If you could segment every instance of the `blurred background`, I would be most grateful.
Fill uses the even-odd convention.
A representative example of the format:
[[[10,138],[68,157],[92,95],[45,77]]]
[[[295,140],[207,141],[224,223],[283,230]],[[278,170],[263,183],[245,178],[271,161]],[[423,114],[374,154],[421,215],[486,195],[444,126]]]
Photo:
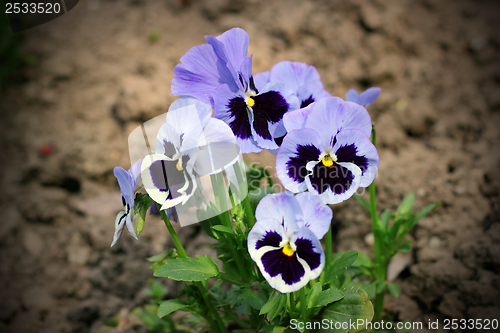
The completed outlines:
[[[272,65],[281,60],[305,62],[317,68],[327,91],[343,98],[350,87],[361,91],[371,86],[382,87],[382,94],[369,109],[377,131],[380,166],[377,179],[379,208],[395,208],[407,193],[416,191],[416,210],[436,200],[443,204],[420,223],[412,235],[415,241],[411,254],[399,258],[392,269],[403,290],[399,298],[387,298],[386,309],[396,321],[420,321],[471,318],[500,318],[500,148],[500,40],[499,1],[434,0],[402,1],[394,0],[352,1],[252,0],[81,0],[73,10],[51,22],[13,35],[2,16],[0,68],[0,212],[0,332],[147,332],[147,327],[129,312],[148,303],[151,298],[144,291],[153,275],[145,258],[174,247],[160,219],[150,216],[138,242],[125,232],[116,246],[110,249],[116,213],[122,209],[118,185],[112,171],[115,166],[130,167],[127,143],[128,134],[141,123],[166,112],[174,98],[169,91],[174,68],[181,56],[193,46],[204,43],[205,34],[217,35],[233,27],[241,27],[249,33],[254,73],[271,69]],[[370,217],[354,199],[334,207],[334,250],[360,250],[371,255]],[[178,229],[190,254],[213,254],[211,240],[195,225]],[[274,157],[266,152],[244,158],[274,167]],[[174,297],[182,286],[172,281],[160,281],[168,290],[166,297]],[[115,328],[103,325],[121,313],[121,319]]]

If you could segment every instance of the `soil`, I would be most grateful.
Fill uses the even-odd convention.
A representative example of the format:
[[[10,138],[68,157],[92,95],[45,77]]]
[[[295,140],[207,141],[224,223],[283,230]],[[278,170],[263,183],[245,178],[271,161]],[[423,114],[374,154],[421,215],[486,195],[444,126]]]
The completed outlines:
[[[117,165],[129,168],[127,135],[141,123],[166,112],[174,98],[169,92],[174,67],[189,48],[204,42],[204,34],[217,35],[237,25],[250,33],[249,52],[254,55],[254,73],[269,69],[280,60],[302,61],[317,67],[327,91],[343,98],[349,88],[382,87],[382,95],[369,109],[377,130],[380,167],[377,179],[379,207],[395,209],[406,193],[416,192],[416,210],[436,200],[443,204],[419,223],[412,236],[415,241],[411,254],[399,262],[402,270],[396,280],[403,287],[400,298],[387,298],[386,308],[396,321],[421,321],[426,326],[429,320],[490,318],[500,320],[500,189],[499,172],[500,68],[499,2],[492,1],[414,1],[380,0],[373,1],[227,0],[104,1],[86,0],[64,16],[22,33],[22,52],[36,56],[39,64],[24,68],[17,80],[8,85],[1,98],[1,210],[4,217],[0,226],[0,332],[114,332],[102,324],[119,313],[149,302],[143,291],[152,275],[144,258],[161,252],[173,246],[163,225],[155,218],[149,218],[138,242],[125,232],[116,246],[110,249],[115,215],[121,208],[119,188],[111,170]],[[335,249],[370,252],[370,218],[354,199],[334,207]],[[178,229],[190,254],[210,253],[210,240],[196,225]],[[246,157],[272,167],[274,157],[266,152]],[[130,316],[125,332],[145,332],[145,328]],[[163,281],[174,297],[181,286],[171,281]]]

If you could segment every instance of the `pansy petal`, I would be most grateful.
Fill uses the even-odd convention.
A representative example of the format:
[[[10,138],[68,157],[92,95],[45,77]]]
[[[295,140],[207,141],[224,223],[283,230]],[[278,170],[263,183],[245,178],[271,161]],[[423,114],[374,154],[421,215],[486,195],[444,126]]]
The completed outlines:
[[[219,60],[212,48],[209,44],[203,44],[192,48],[180,59],[181,63],[175,66],[174,73],[171,85],[171,92],[173,96],[186,95],[191,95],[201,100],[206,103],[211,103],[210,97],[213,93],[220,81],[221,73],[218,72],[225,66],[218,65]],[[229,71],[225,68],[226,76]]]
[[[359,104],[360,104],[365,107],[369,106],[372,103],[377,99],[381,91],[381,88],[377,87],[371,87],[360,94],[359,99]]]
[[[255,85],[254,80],[252,76],[252,56],[249,57],[244,59],[241,64],[239,71],[239,74],[241,74],[241,78],[238,78],[242,84],[242,85],[245,89],[243,90],[248,91],[253,90]],[[250,87],[250,85],[253,85],[253,87]],[[250,83],[250,81],[253,81],[251,84]]]
[[[112,247],[115,245],[121,236],[124,227],[126,223],[126,219],[127,215],[125,211],[120,211],[117,215],[115,219],[115,230],[112,241],[111,246]]]
[[[342,130],[336,137],[337,141],[332,151],[336,154],[339,162],[350,162],[356,164],[361,169],[362,173],[361,181],[359,185],[361,187],[366,187],[370,185],[375,177],[378,169],[379,162],[379,158],[377,150],[365,133],[359,130]]]
[[[203,132],[198,141],[198,146],[203,146],[210,143],[222,142],[226,142],[235,143],[235,137],[230,127],[225,123],[221,120],[214,118],[210,118],[207,122],[203,131]]]
[[[193,179],[191,171],[194,163],[195,158],[190,158],[187,154],[182,156],[181,161],[168,159],[165,155],[156,154],[147,156],[143,159],[141,167],[141,174],[145,189],[153,200],[162,205],[162,209],[166,209],[187,201],[194,191],[196,187],[196,183]]]
[[[255,261],[266,251],[274,249],[278,249],[289,240],[282,225],[280,220],[269,218],[257,221],[248,235],[247,243],[250,256]]]
[[[137,240],[139,240],[138,239],[133,223],[131,216],[131,213],[129,212],[126,217],[126,227],[129,233]]]
[[[311,280],[318,277],[323,269],[325,264],[325,256],[320,242],[311,229],[303,226],[297,233],[295,233],[290,242],[295,245],[298,258],[300,262],[307,264],[309,270],[306,269],[306,279]]]
[[[328,167],[321,164],[323,163],[317,163],[313,168],[311,174],[306,177],[307,189],[311,192],[318,194],[323,202],[327,204],[335,204],[343,201],[351,197],[359,187],[361,179],[361,169],[353,163],[340,162]]]
[[[256,87],[259,92],[262,90],[269,81],[270,71],[266,71],[264,72],[260,72],[253,76],[254,78],[255,87]]]
[[[141,160],[139,160],[135,162],[128,171],[128,173],[131,178],[132,182],[131,183],[132,190],[134,191],[138,181],[140,174]]]
[[[216,37],[209,35],[204,37],[212,47],[219,60],[228,69],[232,76],[235,85],[241,88],[241,83],[239,79],[239,74],[240,66],[247,57],[248,51],[248,46],[249,38],[247,33],[241,28],[233,28]],[[223,83],[233,84],[226,79]]]
[[[356,90],[352,89],[350,89],[346,94],[346,101],[350,101],[356,103],[356,104],[360,104],[359,101],[360,98],[359,95]]]
[[[300,86],[307,84],[314,84],[318,86],[323,87],[320,77],[316,69],[312,66],[299,62],[282,61],[274,65],[271,71],[270,77],[270,81],[280,82],[286,84],[286,88],[297,92]]]
[[[121,192],[123,197],[127,196],[131,198],[134,198],[134,188],[132,188],[132,185],[130,181],[131,179],[128,172],[123,168],[118,166],[114,168],[114,174],[118,181]]]
[[[298,88],[297,94],[300,104],[300,108],[304,108],[308,106],[318,100],[322,98],[332,96],[328,92],[321,87],[317,85],[313,84],[307,84]]]
[[[286,135],[280,148],[277,155],[276,162],[277,175],[280,180],[286,189],[295,193],[306,190],[305,179],[309,172],[306,168],[307,163],[311,161],[317,161],[322,153],[324,153],[324,146],[318,133],[314,129],[305,128],[300,130],[293,130]]]
[[[272,219],[281,221],[286,231],[289,236],[298,229],[297,221],[302,219],[302,211],[299,204],[291,192],[285,191],[285,192],[266,195],[259,203],[256,209],[255,216],[257,220]]]
[[[312,110],[312,105],[309,105],[309,106],[296,110],[288,112],[284,115],[283,119],[284,125],[287,131],[289,132],[293,130],[303,129],[306,121],[307,116],[309,115]]]
[[[372,126],[371,119],[365,108],[357,104],[351,102],[347,102],[338,97],[327,97],[319,100],[312,105],[312,111],[308,116],[304,127],[313,128],[320,134],[324,144],[333,147],[334,141],[334,137],[341,129],[358,129],[370,135]]]
[[[201,125],[203,128],[212,115],[212,109],[211,105],[203,102],[198,99],[194,98],[190,96],[181,96],[174,101],[170,106],[167,113],[167,122],[171,124],[175,127],[182,127],[184,131],[188,131],[187,130],[186,126],[193,126],[189,123],[194,120],[190,117],[194,117],[196,111],[196,123]],[[190,121],[185,121],[187,117]]]
[[[304,225],[310,229],[315,234],[318,239],[322,239],[328,230],[329,230],[333,214],[331,209],[326,205],[323,202],[317,195],[309,192],[304,192],[296,195],[295,198],[299,204],[301,209]]]

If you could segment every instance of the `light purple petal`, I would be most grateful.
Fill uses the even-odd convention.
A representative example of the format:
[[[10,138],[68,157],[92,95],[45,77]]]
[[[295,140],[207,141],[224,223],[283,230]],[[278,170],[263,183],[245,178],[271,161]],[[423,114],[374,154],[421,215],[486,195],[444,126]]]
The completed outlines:
[[[359,101],[360,98],[359,95],[356,90],[352,89],[350,89],[346,94],[346,100],[349,101],[353,102],[357,104],[360,104]]]
[[[130,211],[128,215],[127,213],[126,222],[126,227],[129,233],[137,240],[138,240],[138,236],[137,235],[134,227],[133,222],[130,215],[131,215],[131,213]]]
[[[294,231],[298,229],[297,222],[302,219],[302,211],[299,204],[291,192],[285,191],[285,192],[267,195],[260,201],[256,209],[255,216],[257,220],[274,219],[283,222],[286,231]],[[286,234],[291,236],[291,232]]]
[[[286,113],[283,118],[285,128],[289,132],[293,130],[296,130],[304,128],[307,116],[308,116],[312,109],[312,105],[307,106],[307,107],[292,111]]]
[[[359,100],[359,104],[365,107],[369,106],[372,103],[376,100],[379,95],[381,91],[381,88],[377,87],[372,87],[360,94]]]
[[[313,84],[307,84],[298,88],[297,93],[298,99],[301,104],[300,106],[301,108],[306,107],[312,103],[322,98],[332,96],[320,86]],[[304,104],[307,102],[307,105]]]
[[[171,92],[173,96],[186,95],[191,95],[209,104],[211,103],[210,97],[220,82],[221,74],[218,70],[224,66],[218,65],[219,61],[211,46],[207,44],[192,47],[181,59],[181,63],[175,66],[173,78],[171,86]]]
[[[257,221],[250,232],[248,236],[247,242],[249,254],[254,261],[258,261],[256,260],[259,259],[259,252],[264,252],[272,248],[276,249],[285,244],[289,240],[287,236],[284,228],[280,220],[270,218]],[[267,245],[257,250],[257,243],[265,237],[269,232],[274,232],[281,236],[281,241],[277,247]]]
[[[305,226],[312,230],[318,239],[322,239],[328,230],[329,230],[333,214],[331,209],[326,205],[322,201],[319,196],[309,192],[304,192],[296,195],[295,198],[299,204],[302,211],[303,220]]]
[[[140,175],[140,172],[141,160],[139,160],[135,162],[128,171],[128,173],[131,178],[132,182],[131,181],[131,186],[133,189],[134,192]]]
[[[118,181],[121,192],[123,197],[130,197],[133,201],[134,195],[134,188],[132,188],[131,179],[129,174],[126,170],[119,166],[114,168],[114,174]]]
[[[269,81],[270,71],[266,71],[264,72],[260,72],[253,76],[254,78],[254,82],[257,89],[260,92]]]
[[[361,179],[359,186],[362,187],[367,187],[372,183],[377,173],[379,162],[379,158],[377,150],[366,134],[361,131],[352,129],[353,130],[342,130],[337,136],[337,142],[331,151],[335,152],[342,146],[346,146],[353,145],[356,149],[356,155],[365,159],[364,163],[358,163],[358,166],[363,166],[362,170],[363,173]]]
[[[121,236],[124,227],[126,223],[126,214],[123,210],[117,214],[117,215],[115,219],[115,230],[112,241],[111,246],[112,247],[115,245]]]
[[[371,132],[371,119],[366,109],[359,105],[351,102],[347,102],[338,97],[327,97],[319,100],[312,105],[312,110],[306,119],[305,128],[314,128],[320,135],[325,145],[333,147],[333,139],[338,132],[343,129],[358,129],[364,131],[368,136]]]
[[[291,131],[286,135],[278,152],[276,159],[276,167],[277,175],[285,188],[290,191],[296,193],[304,191],[307,189],[305,178],[309,172],[306,169],[307,162],[319,159],[320,155],[325,152],[325,148],[319,134],[313,129],[306,128],[304,129]],[[312,147],[305,150],[309,153],[305,155],[299,154],[300,147]],[[318,152],[317,156],[312,156],[311,153],[315,155],[314,151]]]
[[[285,84],[287,89],[290,89],[296,93],[300,87],[306,84],[314,84],[322,88],[323,86],[319,75],[316,69],[312,66],[299,62],[282,61],[274,65],[270,74],[270,81],[280,82]]]

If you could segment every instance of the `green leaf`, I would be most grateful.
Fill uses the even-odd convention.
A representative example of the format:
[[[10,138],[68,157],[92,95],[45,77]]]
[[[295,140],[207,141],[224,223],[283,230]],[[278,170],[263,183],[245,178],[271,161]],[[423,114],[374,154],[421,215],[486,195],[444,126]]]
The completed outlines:
[[[362,206],[364,208],[369,211],[370,211],[370,205],[368,201],[361,196],[355,193],[353,196]]]
[[[400,286],[396,283],[387,283],[387,288],[391,296],[395,297],[399,297],[400,293],[401,293]]]
[[[175,311],[188,307],[189,305],[186,301],[174,299],[172,299],[161,303],[159,307],[157,314],[159,315],[157,316],[161,318]]]
[[[353,266],[367,267],[368,268],[373,267],[373,263],[372,259],[362,252],[360,252],[359,251],[358,256],[352,265]]]
[[[196,258],[183,258],[167,261],[167,263],[159,268],[154,272],[154,276],[159,277],[166,277],[178,281],[203,281],[216,276],[220,273],[215,262],[209,256],[196,256]]]
[[[287,328],[286,327],[278,326],[265,326],[258,331],[261,333],[283,333],[287,332]]]
[[[307,295],[307,301],[306,299],[307,308],[309,309],[315,307],[316,301],[318,297],[322,291],[322,285],[320,282],[316,282],[311,289]]]
[[[327,282],[333,283],[340,277],[344,275],[347,269],[354,263],[358,256],[358,251],[347,251],[339,255],[330,267],[330,271],[327,277]]]
[[[338,333],[355,333],[365,328],[365,325],[356,325],[360,319],[364,322],[372,320],[374,313],[373,306],[371,302],[367,300],[367,295],[365,291],[359,288],[357,289],[351,288],[344,291],[344,298],[328,306],[323,313],[323,320],[333,321],[330,326],[325,332]],[[346,323],[343,327],[347,326],[347,329],[342,328],[342,323]],[[339,322],[341,324],[334,325]]]
[[[403,216],[407,218],[412,214],[413,210],[413,205],[415,197],[414,193],[412,192],[405,197],[399,206],[396,211],[396,216]]]
[[[245,288],[245,290],[241,295],[241,299],[246,302],[253,308],[257,310],[261,310],[264,305],[266,304],[267,298],[262,292],[255,292],[250,289],[252,288]]]
[[[220,225],[215,225],[211,227],[211,228],[217,231],[223,232],[226,233],[233,235],[235,235],[234,231],[233,229],[226,226]]]
[[[419,211],[415,216],[413,220],[414,220],[414,224],[415,224],[421,219],[431,212],[433,210],[438,207],[441,203],[439,202],[435,202],[426,206]]]
[[[402,244],[401,245],[398,251],[401,252],[406,253],[411,251],[411,245],[413,242],[414,241],[410,240],[408,241],[407,241]]]
[[[286,294],[283,294],[277,291],[275,291],[275,293],[270,297],[268,301],[261,309],[259,313],[259,315],[267,314],[267,318],[270,322],[271,321],[278,316],[278,315],[283,313],[283,310],[286,305],[287,298]]]
[[[381,214],[379,218],[381,229],[385,231],[386,230],[388,229],[390,215],[391,213],[390,209],[385,209]]]
[[[340,300],[344,297],[344,293],[341,290],[333,288],[332,288],[325,290],[320,293],[315,302],[314,307],[322,307],[327,305],[333,302]]]

